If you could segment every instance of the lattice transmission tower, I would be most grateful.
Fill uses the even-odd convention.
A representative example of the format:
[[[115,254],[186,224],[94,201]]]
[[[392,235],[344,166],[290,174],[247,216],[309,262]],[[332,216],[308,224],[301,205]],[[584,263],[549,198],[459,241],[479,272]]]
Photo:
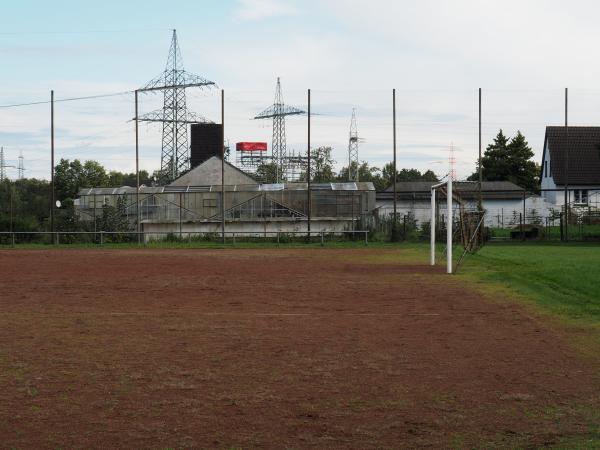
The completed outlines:
[[[182,59],[177,37],[177,33],[174,29],[167,62],[164,71],[137,91],[142,92],[163,91],[164,103],[162,109],[145,114],[138,117],[139,121],[162,123],[161,173],[166,181],[173,180],[189,169],[190,165],[188,137],[188,124],[197,123],[213,123],[205,118],[187,109],[186,100],[186,88],[193,87],[198,87],[202,88],[216,86],[214,82],[205,79],[197,75],[187,72],[183,67]]]
[[[20,151],[18,159],[18,164],[17,168],[18,172],[18,179],[20,180],[24,178],[24,169],[25,171],[24,164],[24,158],[22,152],[23,151]]]
[[[456,169],[456,165],[455,148],[453,143],[452,142],[449,151],[449,156],[448,160],[449,168],[449,175],[448,173],[449,178],[455,181],[457,180]]]
[[[274,104],[253,118],[256,119],[272,119],[273,123],[272,146],[272,161],[276,167],[276,181],[279,182],[288,178],[291,166],[296,163],[297,158],[295,155],[291,162],[288,157],[286,145],[286,139],[285,120],[286,116],[305,114],[305,111],[295,107],[285,105],[283,101],[280,78],[278,76]]]
[[[353,108],[349,134],[348,154],[349,160],[348,171],[349,181],[359,181],[359,151],[358,147],[359,139],[358,135],[356,117],[356,113],[355,108]]]
[[[4,181],[6,178],[6,165],[4,155],[4,151],[3,147],[0,147],[0,182]]]

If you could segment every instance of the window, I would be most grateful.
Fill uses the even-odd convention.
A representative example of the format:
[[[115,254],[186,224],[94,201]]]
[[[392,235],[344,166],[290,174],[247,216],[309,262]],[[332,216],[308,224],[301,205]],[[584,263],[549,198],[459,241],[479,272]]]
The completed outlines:
[[[207,199],[203,199],[203,207],[208,208],[213,208],[217,206],[216,202],[216,198],[209,198]]]
[[[548,176],[548,161],[545,161],[544,164],[544,177],[547,178]]]
[[[575,191],[574,189],[574,199],[575,203],[582,204],[587,204],[588,202],[588,192],[589,191],[585,190],[576,189]]]

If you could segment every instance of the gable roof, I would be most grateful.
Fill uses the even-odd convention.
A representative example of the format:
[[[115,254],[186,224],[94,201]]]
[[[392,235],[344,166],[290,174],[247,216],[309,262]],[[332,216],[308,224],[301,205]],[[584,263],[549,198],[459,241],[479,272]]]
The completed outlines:
[[[211,185],[216,185],[221,184],[221,159],[215,156],[213,156],[208,159],[194,168],[184,174],[172,182],[169,186],[188,186]],[[252,177],[233,165],[225,161],[225,184],[229,185],[244,184],[259,184]]]
[[[482,194],[483,198],[505,198],[522,197],[523,188],[509,181],[482,181]],[[399,194],[414,193],[428,193],[433,185],[440,182],[422,181],[412,181],[410,182],[397,182],[397,191]],[[478,195],[479,189],[477,182],[467,182],[455,181],[453,184],[453,189],[458,192],[461,192],[461,196]],[[386,192],[393,193],[393,184],[384,191]]]
[[[556,185],[563,185],[567,182],[573,185],[600,185],[600,127],[580,126],[569,126],[567,136],[567,128],[563,126],[547,126],[544,143],[544,153],[542,161],[542,172],[546,158],[546,150],[550,151],[550,168],[552,177]],[[568,157],[568,178],[567,175],[567,153]]]

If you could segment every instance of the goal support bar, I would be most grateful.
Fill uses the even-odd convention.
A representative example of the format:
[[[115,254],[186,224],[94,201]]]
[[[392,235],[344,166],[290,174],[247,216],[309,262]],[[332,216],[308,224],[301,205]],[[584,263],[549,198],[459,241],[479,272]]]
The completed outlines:
[[[435,254],[436,218],[436,189],[445,185],[447,186],[447,218],[446,222],[447,234],[447,247],[446,251],[447,261],[447,273],[452,274],[452,242],[453,232],[452,187],[452,180],[449,175],[446,183],[439,183],[431,187],[431,202],[430,241],[431,247],[430,264],[434,267],[436,260]]]

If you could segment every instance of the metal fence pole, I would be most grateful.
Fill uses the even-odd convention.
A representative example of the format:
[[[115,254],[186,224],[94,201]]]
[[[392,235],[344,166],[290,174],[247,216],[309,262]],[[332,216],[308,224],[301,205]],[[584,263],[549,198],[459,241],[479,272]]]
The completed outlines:
[[[393,224],[392,233],[394,233],[396,229],[397,225],[397,171],[396,132],[396,91],[394,87],[392,94],[393,99],[393,197]]]
[[[54,218],[55,196],[54,173],[55,172],[54,165],[54,101],[54,92],[55,91],[51,90],[51,141],[51,184],[50,219],[50,231],[54,232],[55,221]]]
[[[180,241],[182,238],[182,207],[183,209],[182,202],[182,194],[180,191],[179,196],[179,235]]]
[[[222,122],[221,125],[222,137],[221,168],[221,206],[220,210],[221,214],[221,232],[222,242],[224,245],[225,241],[225,193],[224,189],[225,183],[224,176],[225,178],[225,143],[224,136],[225,138],[224,129],[224,91],[222,88],[221,93],[221,118]]]
[[[307,117],[308,121],[307,126],[307,195],[308,199],[307,218],[307,223],[308,239],[310,242],[311,222],[311,215],[312,211],[311,204],[311,91],[312,90],[308,89],[307,94],[308,105],[307,112]]]
[[[135,90],[135,96],[134,94],[135,104],[135,155],[136,163],[135,161],[136,169],[136,202],[137,224],[137,230],[138,244],[140,244],[141,234],[140,236],[141,226],[141,212],[139,195],[140,191],[139,161],[139,136],[138,105],[138,90]]]

